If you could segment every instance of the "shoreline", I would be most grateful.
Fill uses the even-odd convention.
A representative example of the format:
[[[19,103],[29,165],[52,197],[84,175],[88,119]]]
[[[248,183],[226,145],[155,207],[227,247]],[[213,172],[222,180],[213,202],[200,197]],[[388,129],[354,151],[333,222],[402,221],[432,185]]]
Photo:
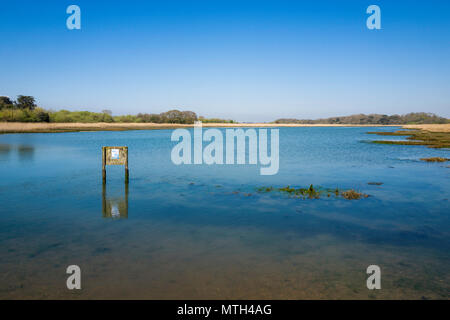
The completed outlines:
[[[71,132],[96,131],[117,131],[140,130],[155,130],[166,129],[189,128],[193,127],[193,124],[170,124],[148,123],[31,123],[9,122],[0,122],[0,134],[21,133],[48,133]],[[369,125],[347,124],[286,124],[264,123],[203,123],[202,127],[231,128],[240,128],[270,127],[268,128],[283,127],[398,127],[403,125]]]
[[[166,129],[189,128],[193,127],[193,124],[170,124],[148,123],[30,123],[8,122],[0,122],[0,134],[21,133],[54,133],[67,132],[100,131],[117,131],[140,130],[157,130]],[[416,129],[432,132],[450,132],[450,124],[432,124],[410,125],[389,125],[367,124],[287,124],[265,123],[203,123],[202,127],[209,128],[271,128],[294,127],[401,127],[404,129]]]

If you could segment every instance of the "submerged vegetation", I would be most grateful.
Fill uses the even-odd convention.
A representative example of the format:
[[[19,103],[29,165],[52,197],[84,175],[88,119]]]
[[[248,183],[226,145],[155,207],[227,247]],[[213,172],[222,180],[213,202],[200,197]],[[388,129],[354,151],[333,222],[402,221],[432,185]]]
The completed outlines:
[[[329,197],[333,196],[336,197],[340,197],[349,200],[353,200],[370,197],[368,195],[357,191],[353,189],[347,190],[342,191],[337,188],[333,189],[317,187],[315,188],[312,184],[307,188],[296,188],[288,186],[282,188],[266,187],[260,187],[255,189],[259,193],[268,193],[277,192],[281,193],[286,194],[293,198],[308,199],[318,199],[323,196]]]
[[[342,197],[348,200],[356,200],[362,198],[367,198],[368,196],[368,195],[361,193],[353,189],[349,189],[351,190],[344,191],[341,193]]]
[[[430,158],[421,158],[420,160],[428,162],[443,162],[450,161],[450,159],[446,158],[438,157],[432,157]]]
[[[380,144],[403,145],[422,145],[427,146],[431,148],[450,148],[450,132],[435,132],[420,130],[399,130],[401,131],[389,132],[366,132],[369,134],[373,134],[385,136],[406,136],[406,140],[397,141],[387,140],[377,140],[371,141],[371,143]]]

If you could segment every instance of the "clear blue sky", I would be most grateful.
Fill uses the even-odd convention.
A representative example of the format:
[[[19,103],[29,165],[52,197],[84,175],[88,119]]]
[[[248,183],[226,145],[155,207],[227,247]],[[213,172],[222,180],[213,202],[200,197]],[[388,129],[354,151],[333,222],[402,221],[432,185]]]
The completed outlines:
[[[19,94],[34,95],[44,108],[100,111],[108,108],[115,114],[146,112],[157,113],[174,108],[194,111],[208,117],[223,117],[243,121],[268,121],[283,117],[313,118],[360,113],[402,114],[413,111],[433,112],[450,118],[450,1],[284,1],[237,1],[231,0],[185,1],[26,1],[0,1],[0,94],[14,97]],[[81,7],[82,30],[66,29],[66,7],[75,3]],[[381,7],[382,30],[366,29],[366,9],[372,3]]]

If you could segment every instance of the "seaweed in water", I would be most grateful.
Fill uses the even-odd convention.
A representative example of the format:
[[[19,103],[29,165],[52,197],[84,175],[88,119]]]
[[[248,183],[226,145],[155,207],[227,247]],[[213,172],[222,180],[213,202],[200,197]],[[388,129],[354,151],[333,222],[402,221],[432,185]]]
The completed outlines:
[[[344,191],[340,191],[338,188],[334,189],[330,189],[316,188],[311,184],[309,188],[295,188],[288,185],[288,186],[282,188],[266,187],[260,187],[255,189],[259,193],[265,193],[278,192],[286,194],[293,198],[312,199],[319,199],[322,195],[326,195],[329,199],[333,193],[337,199],[337,197],[341,197],[348,200],[355,200],[368,197],[368,195],[357,191],[353,189],[348,190]]]
[[[433,157],[429,158],[421,158],[420,160],[428,162],[443,162],[450,161],[450,159],[441,157]]]
[[[341,193],[342,197],[348,200],[357,200],[362,198],[366,198],[369,196],[365,194],[364,194],[353,189],[352,189],[345,191]]]

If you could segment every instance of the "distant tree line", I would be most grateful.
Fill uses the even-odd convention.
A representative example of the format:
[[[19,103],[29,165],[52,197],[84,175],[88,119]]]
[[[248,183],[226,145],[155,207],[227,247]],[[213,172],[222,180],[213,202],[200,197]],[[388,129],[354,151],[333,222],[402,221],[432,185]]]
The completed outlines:
[[[170,110],[159,114],[154,114],[140,113],[135,116],[133,115],[117,116],[113,118],[118,122],[126,122],[149,123],[165,123],[188,124],[192,124],[199,119],[198,118],[195,112],[189,111]]]
[[[86,111],[76,111],[60,110],[58,111],[49,111],[50,121],[48,122],[67,123],[92,123],[103,122],[110,123],[115,122],[111,114],[106,110],[101,113],[98,113]]]
[[[408,124],[437,124],[450,123],[450,119],[444,118],[431,113],[418,112],[420,113],[410,113],[403,115],[396,115],[368,114],[370,115],[361,114],[346,116],[312,120],[286,119],[279,119],[275,121],[275,123],[284,124],[372,124],[385,125]]]
[[[0,121],[15,122],[47,122],[70,123],[86,123],[105,122],[110,123],[115,122],[138,123],[163,123],[192,124],[198,120],[204,122],[221,122],[234,123],[234,120],[211,119],[207,119],[203,117],[198,118],[195,112],[187,111],[172,110],[158,114],[150,113],[140,113],[136,115],[132,115],[112,116],[111,110],[104,110],[100,113],[85,111],[70,111],[66,110],[52,111],[48,111],[38,107],[35,102],[35,98],[31,96],[25,96],[19,95],[15,101],[5,96],[0,96]]]
[[[50,117],[48,112],[41,108],[37,107],[34,97],[28,96],[19,95],[16,100],[12,100],[8,97],[4,96],[0,96],[0,121],[30,122],[50,122]]]
[[[218,118],[213,118],[207,119],[201,116],[197,119],[203,123],[237,123],[233,120],[226,120]]]

